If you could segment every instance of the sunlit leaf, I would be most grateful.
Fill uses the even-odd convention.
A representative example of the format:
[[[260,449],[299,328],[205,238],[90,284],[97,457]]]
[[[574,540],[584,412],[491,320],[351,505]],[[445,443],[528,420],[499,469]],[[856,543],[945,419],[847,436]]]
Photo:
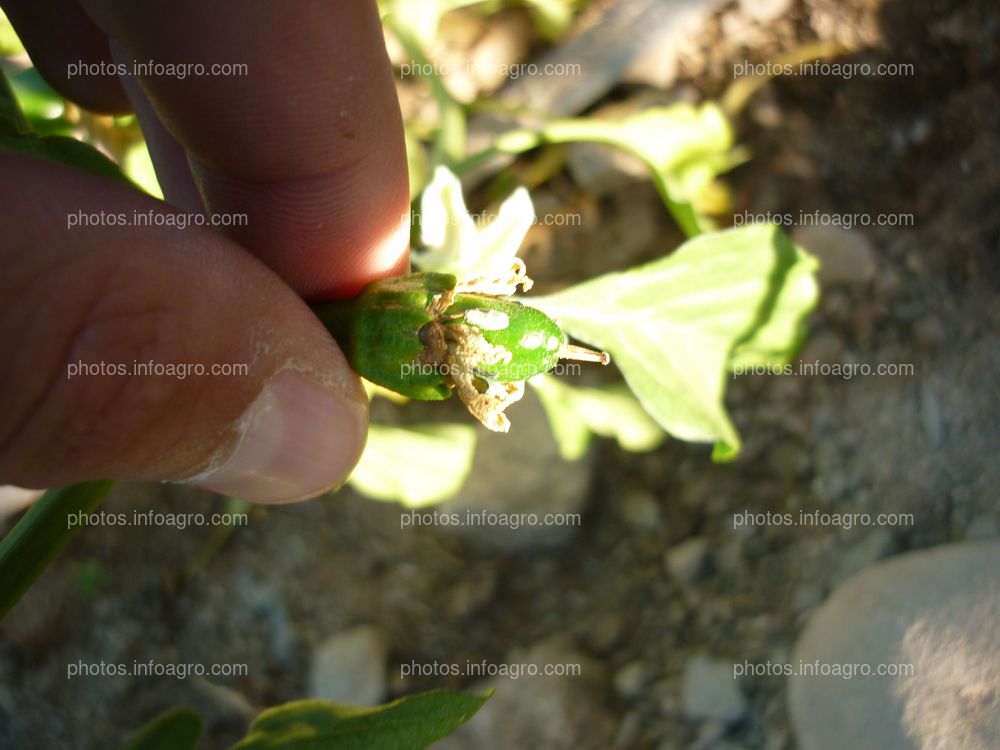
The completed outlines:
[[[449,734],[474,715],[489,697],[438,690],[405,697],[388,704],[372,707],[359,707],[317,700],[297,701],[265,710],[251,724],[247,737],[232,746],[230,750],[422,750]]]
[[[0,55],[7,56],[13,56],[25,53],[24,48],[12,26],[4,13],[0,10]]]
[[[399,502],[409,507],[419,507],[444,500],[457,493],[471,470],[476,441],[476,431],[473,426],[461,424],[430,424],[399,427],[371,424],[367,445],[360,461],[348,481],[359,492],[375,499]]]
[[[632,154],[644,162],[664,202],[683,231],[690,236],[712,229],[714,224],[696,210],[703,193],[708,190],[717,176],[745,160],[746,154],[735,147],[732,128],[724,112],[716,103],[708,102],[698,106],[686,103],[650,108],[624,119],[575,118],[549,121],[538,131],[512,131],[497,138],[496,149],[517,154],[542,143],[561,143],[587,141],[607,144]]]
[[[426,49],[434,42],[441,17],[448,11],[467,6],[480,4],[484,0],[378,0],[378,5],[384,21],[392,20],[394,26],[402,26]]]
[[[562,457],[567,460],[575,460],[583,456],[592,434],[615,438],[623,449],[636,452],[651,450],[663,442],[666,435],[624,384],[617,384],[600,387],[576,387],[547,374],[530,379],[529,384],[535,388],[548,415]]]
[[[144,141],[139,141],[131,146],[125,155],[122,166],[123,170],[128,177],[148,193],[162,200],[163,196],[148,149]]]
[[[539,28],[545,38],[550,41],[557,41],[565,35],[571,24],[576,3],[572,0],[526,0],[533,11]]]
[[[794,246],[784,233],[772,225],[757,225],[695,237],[666,258],[622,272],[605,275],[547,297],[525,299],[559,320],[569,334],[609,352],[642,405],[668,433],[688,441],[716,443],[715,457],[725,460],[738,454],[739,439],[723,404],[729,358],[735,347],[743,342],[753,352],[764,342],[771,349],[789,352],[798,342],[799,322],[816,298],[804,293],[811,283],[815,261]],[[795,282],[795,294],[781,294],[789,278]],[[777,310],[783,323],[771,322]]]

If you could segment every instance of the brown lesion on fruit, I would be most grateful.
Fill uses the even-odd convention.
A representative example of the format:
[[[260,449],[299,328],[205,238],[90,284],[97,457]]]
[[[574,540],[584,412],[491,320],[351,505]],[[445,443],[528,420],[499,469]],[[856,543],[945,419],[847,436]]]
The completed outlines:
[[[447,312],[459,292],[504,296],[511,296],[519,286],[526,291],[532,283],[521,260],[516,258],[508,272],[494,276],[484,276],[461,282],[454,289],[435,295],[427,309],[433,319],[419,331],[424,350],[421,361],[439,368],[447,384],[453,388],[473,416],[489,429],[498,432],[508,432],[511,423],[503,411],[511,404],[521,399],[524,393],[524,381],[500,382],[488,379],[480,374],[476,368],[510,362],[513,354],[504,347],[491,344],[476,327],[461,322],[462,316],[449,316]]]
[[[438,317],[421,328],[420,337],[424,345],[423,362],[439,368],[446,383],[453,388],[473,416],[491,431],[506,432],[510,429],[510,420],[504,413],[507,406],[519,400],[524,395],[524,382],[500,382],[488,379],[479,373],[478,368],[511,361],[512,353],[503,347],[491,344],[477,328],[460,323],[445,323]]]

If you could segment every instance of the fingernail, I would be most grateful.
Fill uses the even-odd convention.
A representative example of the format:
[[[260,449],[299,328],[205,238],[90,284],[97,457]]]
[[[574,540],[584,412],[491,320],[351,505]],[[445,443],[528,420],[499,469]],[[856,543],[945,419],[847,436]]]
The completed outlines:
[[[265,503],[289,502],[314,496],[344,481],[358,460],[364,445],[367,428],[366,405],[314,382],[298,372],[287,370],[274,377],[248,409],[241,420],[243,432],[231,457],[220,467],[188,481],[194,485],[240,499]]]

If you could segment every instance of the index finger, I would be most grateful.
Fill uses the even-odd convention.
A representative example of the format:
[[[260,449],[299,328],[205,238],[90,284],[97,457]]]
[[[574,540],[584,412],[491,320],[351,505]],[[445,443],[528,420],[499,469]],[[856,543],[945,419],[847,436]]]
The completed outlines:
[[[92,0],[84,6],[117,47],[136,63],[136,78],[166,128],[186,149],[191,169],[210,213],[247,215],[246,225],[219,228],[258,256],[301,294],[313,300],[352,295],[368,282],[406,269],[409,228],[409,196],[402,122],[376,5],[370,0],[299,0],[285,4],[252,0],[235,5],[179,0],[133,3],[128,0]]]

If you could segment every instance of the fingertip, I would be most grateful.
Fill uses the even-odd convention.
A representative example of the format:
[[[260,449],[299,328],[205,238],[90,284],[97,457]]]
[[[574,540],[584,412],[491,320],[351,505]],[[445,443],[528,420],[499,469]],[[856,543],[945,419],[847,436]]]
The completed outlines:
[[[276,375],[264,388],[239,421],[240,436],[230,455],[220,464],[187,481],[196,486],[241,499],[261,503],[288,503],[311,498],[344,482],[359,459],[364,447],[367,433],[367,398],[347,396],[337,390],[322,385],[299,372],[287,370]]]

